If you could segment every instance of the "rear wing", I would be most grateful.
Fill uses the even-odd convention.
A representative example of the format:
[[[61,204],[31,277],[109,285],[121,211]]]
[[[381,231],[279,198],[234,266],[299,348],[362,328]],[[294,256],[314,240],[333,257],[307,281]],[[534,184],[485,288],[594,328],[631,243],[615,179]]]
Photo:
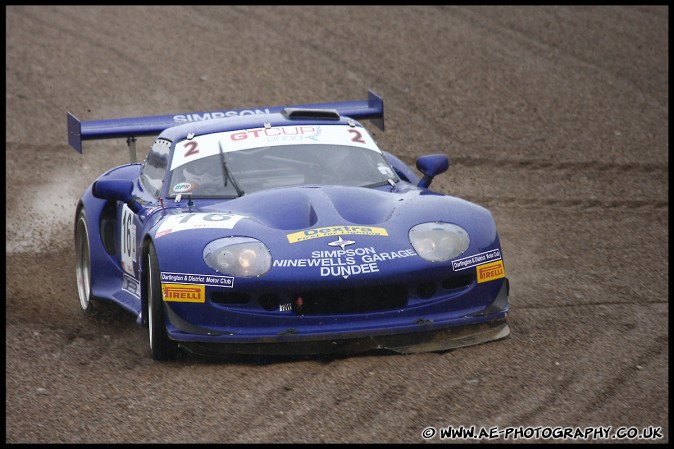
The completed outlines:
[[[273,113],[282,112],[285,108],[319,109],[335,109],[340,115],[358,120],[370,120],[383,131],[384,127],[384,120],[383,99],[372,91],[368,90],[368,99],[344,102],[312,104],[250,109],[228,110],[182,114],[99,120],[81,121],[68,111],[67,114],[68,142],[76,151],[82,154],[82,142],[86,140],[95,140],[117,138],[127,138],[128,143],[135,142],[136,137],[160,134],[166,128],[190,122],[236,116]]]

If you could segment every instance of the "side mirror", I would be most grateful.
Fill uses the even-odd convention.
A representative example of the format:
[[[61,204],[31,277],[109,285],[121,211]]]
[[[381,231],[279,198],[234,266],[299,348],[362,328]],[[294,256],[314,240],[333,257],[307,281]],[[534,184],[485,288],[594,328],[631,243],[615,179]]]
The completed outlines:
[[[443,154],[435,154],[433,155],[425,155],[418,158],[416,162],[416,166],[419,171],[424,174],[423,178],[418,182],[418,187],[428,188],[434,177],[447,171],[449,166],[449,161],[447,156]]]
[[[143,207],[137,202],[136,202],[132,194],[134,186],[132,181],[128,180],[110,179],[104,179],[93,182],[92,190],[93,196],[100,199],[104,199],[116,201],[120,201],[127,204],[134,213],[138,213]]]

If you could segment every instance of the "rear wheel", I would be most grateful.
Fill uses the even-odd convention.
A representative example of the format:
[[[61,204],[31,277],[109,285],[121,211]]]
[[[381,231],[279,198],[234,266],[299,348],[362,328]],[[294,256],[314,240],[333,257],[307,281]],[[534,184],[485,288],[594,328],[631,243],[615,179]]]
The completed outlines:
[[[148,318],[149,343],[152,356],[155,360],[163,361],[175,359],[178,354],[178,347],[167,335],[163,304],[159,267],[157,255],[154,246],[150,243],[147,254],[147,267],[146,274]]]
[[[81,308],[85,314],[91,314],[95,312],[94,301],[91,292],[91,266],[89,238],[85,212],[83,208],[78,214],[76,221],[75,232],[76,270],[78,294]]]

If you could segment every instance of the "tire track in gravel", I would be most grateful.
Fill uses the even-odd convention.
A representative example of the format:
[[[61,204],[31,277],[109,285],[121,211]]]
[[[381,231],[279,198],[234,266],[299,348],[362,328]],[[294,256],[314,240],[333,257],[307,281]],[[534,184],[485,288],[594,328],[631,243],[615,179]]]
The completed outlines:
[[[240,435],[237,441],[244,442],[258,437],[268,441],[283,441],[310,442],[301,431],[303,425],[308,424],[321,429],[321,442],[395,441],[395,436],[390,434],[377,436],[378,429],[391,427],[391,422],[408,415],[413,416],[419,413],[417,409],[406,404],[411,396],[421,395],[407,381],[412,360],[406,357],[361,355],[346,359],[327,359],[302,362],[305,366],[283,365],[283,370],[290,371],[283,376],[286,381],[282,383],[282,388],[268,393],[266,406],[279,414],[279,419],[265,424],[261,431],[262,421],[251,427],[250,433]],[[287,422],[295,423],[288,427]]]
[[[68,9],[43,5],[40,9],[13,8],[13,13],[21,15],[25,18],[24,23],[37,30],[31,34],[42,37],[45,41],[44,47],[53,46],[52,42],[57,39],[67,42],[72,51],[68,53],[67,60],[61,61],[58,67],[54,67],[59,74],[66,76],[67,66],[87,59],[91,53],[98,57],[105,54],[112,58],[124,62],[123,66],[115,65],[115,70],[141,71],[144,66],[144,61],[135,58],[128,52],[115,45],[112,40],[107,40],[100,35],[104,28],[97,30],[91,30],[91,26],[97,22],[92,18],[91,23],[80,23],[80,13]],[[77,67],[85,72],[88,76],[81,76],[81,83],[62,83],[61,89],[66,93],[70,104],[78,104],[81,91],[86,90],[95,91],[100,88],[100,79],[101,73],[97,64],[90,64],[86,67]],[[59,122],[65,126],[65,113],[63,104],[56,103],[57,99],[48,91],[49,86],[44,86],[42,81],[31,83],[37,91],[45,90],[36,95],[34,91],[32,97],[43,97],[55,102],[49,104],[51,114],[47,119],[53,121],[57,116]],[[80,6],[83,10],[88,8],[94,13],[97,7]],[[140,73],[134,79],[142,79]],[[71,26],[75,22],[79,26]],[[64,129],[63,140],[66,134]]]
[[[637,21],[648,15],[651,22],[664,19],[667,13],[663,7],[661,16],[652,11],[632,7],[629,15],[619,8],[610,8],[585,5],[574,8],[553,7],[544,9],[547,13],[545,18],[537,17],[535,22],[526,20],[526,14],[522,14],[523,22],[506,24],[501,16],[498,22],[492,19],[493,15],[480,14],[480,7],[464,8],[453,7],[453,13],[463,18],[475,28],[485,30],[485,34],[493,36],[501,35],[501,39],[520,43],[519,48],[530,48],[533,53],[543,55],[554,54],[561,62],[568,61],[568,65],[578,66],[584,70],[595,71],[612,85],[622,85],[621,89],[625,91],[636,91],[649,98],[649,104],[654,105],[664,112],[668,109],[662,95],[652,95],[652,86],[644,86],[645,77],[629,77],[629,72],[617,71],[608,64],[615,60],[611,58],[596,58],[592,52],[595,46],[607,50],[615,46],[615,42],[604,42],[607,34],[604,28],[613,26],[611,21],[606,20],[606,15],[616,15],[629,20]],[[555,27],[559,29],[577,27],[580,21],[585,22],[586,29],[597,30],[593,41],[594,46],[579,46],[573,47],[567,42],[554,41],[556,34],[541,29],[535,34],[535,38],[531,37],[531,27]],[[631,41],[630,49],[649,47],[650,34],[628,32],[618,28],[610,34],[625,33],[625,39]],[[508,14],[508,6],[499,8]],[[516,57],[521,56],[517,53],[510,56]],[[513,47],[503,46],[506,50]]]
[[[635,366],[637,371],[650,364],[654,360],[659,358],[668,359],[669,348],[668,347],[669,340],[667,335],[661,335],[655,337],[652,343],[643,349],[641,355],[636,359],[636,363],[621,367],[615,374],[613,378],[608,381],[606,386],[598,392],[593,395],[595,399],[586,405],[583,409],[578,412],[581,414],[588,414],[599,408],[609,399],[617,396],[619,391],[624,389],[625,385],[634,380],[635,372]]]
[[[350,36],[347,30],[338,27],[339,22],[325,24],[316,30],[316,35],[310,36],[299,34],[294,30],[290,29],[281,30],[277,22],[268,18],[267,14],[261,13],[259,9],[254,8],[248,12],[255,15],[260,22],[265,24],[265,28],[276,30],[276,34],[283,35],[286,39],[291,38],[297,42],[297,46],[308,48],[320,58],[329,59],[329,66],[336,66],[351,73],[361,73],[359,78],[372,80],[373,89],[378,93],[385,91],[392,97],[403,99],[408,97],[406,89],[406,84],[390,78],[396,74],[383,73],[376,68],[372,69],[359,63],[358,48],[354,48],[355,55],[344,57],[332,52],[326,55],[324,48],[329,47],[331,41],[347,40]],[[415,123],[430,122],[436,123],[433,117],[416,113],[416,103],[407,100],[399,106],[411,112],[406,119]],[[364,41],[376,42],[379,35],[377,30],[370,28],[362,28],[361,37]],[[305,15],[311,13],[305,10],[295,8],[292,13],[305,16],[306,21],[311,19]],[[379,57],[386,60],[386,55],[382,53],[378,55],[370,55],[369,58]],[[430,70],[431,66],[426,63],[427,67],[420,66],[421,71],[425,68]],[[443,129],[432,125],[432,129]],[[348,13],[348,9],[340,9]],[[337,11],[341,8],[332,7]]]
[[[518,379],[512,391],[530,388],[536,391],[536,395],[529,398],[517,400],[520,405],[510,418],[515,423],[527,422],[536,425],[552,425],[558,413],[572,418],[570,422],[598,424],[622,425],[630,423],[617,413],[611,422],[598,422],[593,419],[611,402],[617,405],[623,392],[639,385],[638,374],[661,370],[666,361],[668,340],[664,330],[660,329],[653,335],[644,335],[640,330],[643,324],[649,322],[648,314],[666,310],[661,303],[647,306],[605,306],[589,307],[575,313],[566,312],[562,315],[546,310],[529,310],[528,314],[517,314],[512,339],[520,351],[512,358],[519,361],[530,355],[531,363],[539,363],[545,359],[548,366],[537,366],[530,376]],[[607,357],[605,353],[608,342],[623,340],[621,357]],[[544,346],[531,353],[535,346],[534,338],[555,341],[554,347]],[[608,327],[591,327],[596,320],[607,320],[613,324]],[[651,395],[658,390],[666,390],[667,386],[659,385],[646,393]],[[516,400],[509,392],[504,401]],[[658,397],[656,403],[666,402],[665,397]],[[519,321],[529,321],[530,325],[520,326]],[[639,402],[633,396],[629,402]]]
[[[251,428],[250,434],[242,434],[237,441],[245,442],[262,437],[268,441],[278,437],[282,441],[299,438],[301,443],[301,435],[297,435],[298,428],[294,426],[288,427],[283,423],[310,423],[323,429],[326,434],[334,431],[332,415],[345,407],[354,408],[348,414],[348,421],[355,424],[360,421],[369,422],[373,411],[365,405],[377,403],[382,393],[363,384],[371,384],[372,370],[372,361],[365,357],[360,357],[361,364],[346,361],[346,364],[356,366],[345,371],[344,366],[339,363],[327,363],[316,360],[303,362],[305,366],[291,365],[284,365],[284,373],[280,375],[276,387],[268,392],[255,408],[246,411],[248,418],[254,420],[271,407],[281,419],[271,423],[260,422]],[[362,399],[357,396],[362,389],[369,390],[367,404],[360,404]],[[342,378],[345,374],[356,380],[356,389],[352,381],[344,382]],[[352,435],[345,437],[342,441],[351,441]],[[335,370],[330,369],[332,365]]]
[[[669,168],[666,164],[640,163],[628,163],[591,161],[555,161],[547,159],[483,158],[478,157],[458,156],[452,158],[452,164],[461,165],[468,167],[473,167],[478,166],[492,168],[512,168],[536,170],[549,170],[570,171],[574,172],[583,171],[588,171],[613,174],[616,172],[620,174],[628,174],[633,173],[641,175],[645,174],[661,176],[669,174]]]
[[[568,308],[575,309],[573,308],[592,307],[615,306],[631,306],[635,303],[626,300],[624,301],[602,301],[587,303],[559,304],[554,304],[550,305],[546,304],[542,304],[518,305],[515,309],[519,311],[534,310],[561,309]],[[646,303],[639,303],[642,304],[669,304],[669,300],[653,300]]]
[[[459,189],[460,195],[472,201],[492,207],[502,206],[511,207],[538,208],[545,207],[584,210],[604,209],[621,211],[649,209],[662,210],[668,208],[667,187],[668,169],[661,164],[633,163],[554,161],[535,159],[500,159],[460,156],[450,159],[450,167],[461,175],[451,174],[455,179],[453,190]],[[479,183],[479,179],[488,179],[489,170],[497,170],[502,177],[517,176],[521,181],[516,194],[503,188],[502,183]],[[444,189],[449,192],[452,187],[448,186]]]
[[[408,126],[426,128],[427,139],[433,141],[444,141],[447,135],[451,136],[453,145],[460,144],[468,152],[472,145],[464,139],[458,138],[447,126],[446,122],[442,120],[442,114],[431,114],[423,113],[428,107],[421,104],[426,96],[412,96],[408,94],[407,84],[391,78],[387,73],[381,74],[374,71],[367,71],[357,64],[358,56],[351,59],[339,58],[331,53],[331,63],[336,63],[347,68],[351,72],[361,73],[360,78],[373,79],[372,85],[379,86],[374,90],[385,91],[389,95],[397,100],[396,108],[405,111],[405,121]],[[332,24],[328,23],[316,32],[320,39],[314,36],[313,40],[302,35],[290,33],[285,33],[286,37],[290,36],[302,45],[314,49],[317,54],[322,54],[317,42],[322,42],[349,38],[346,32],[338,27],[338,23]],[[476,21],[471,8],[455,8],[437,7],[442,16],[451,21],[470,18],[468,23],[480,28],[480,24],[472,23]],[[432,73],[447,73],[442,70],[437,70],[428,62],[430,58],[426,58],[419,55],[418,59],[408,60],[403,64],[412,65],[420,72],[430,77]],[[603,169],[602,163],[596,163],[591,160],[569,162],[566,168],[582,168],[584,164],[594,164],[597,169]],[[376,42],[377,34],[370,28],[363,28],[362,33],[363,40]],[[275,27],[275,23],[259,13],[257,18],[271,27]],[[422,15],[428,14],[428,9],[419,8],[413,11]],[[538,118],[545,121],[546,115],[540,111]],[[550,130],[556,127],[555,123],[547,121]],[[544,59],[550,59],[543,52],[540,56]],[[387,55],[383,53],[379,56],[386,61]],[[481,19],[492,20],[491,16],[487,15]],[[496,40],[491,34],[487,33],[492,42]],[[642,166],[646,170],[650,168],[649,164]],[[302,14],[302,11],[294,10],[293,13]],[[539,162],[539,167],[544,168],[545,164]],[[515,165],[520,161],[514,161],[510,165]],[[541,38],[537,36],[535,42],[538,42]],[[386,143],[385,135],[381,140]],[[393,151],[399,154],[405,151]],[[440,23],[436,18],[433,23]],[[529,161],[521,161],[526,165]],[[498,132],[496,128],[491,132]],[[656,170],[663,170],[655,166]]]
[[[502,196],[488,197],[482,196],[478,197],[466,196],[470,201],[489,206],[496,206],[530,208],[538,209],[542,207],[581,210],[594,210],[598,209],[611,210],[616,209],[622,211],[625,209],[639,211],[646,209],[653,209],[662,211],[668,209],[668,201],[640,200],[615,200],[593,199],[566,199],[519,197]]]

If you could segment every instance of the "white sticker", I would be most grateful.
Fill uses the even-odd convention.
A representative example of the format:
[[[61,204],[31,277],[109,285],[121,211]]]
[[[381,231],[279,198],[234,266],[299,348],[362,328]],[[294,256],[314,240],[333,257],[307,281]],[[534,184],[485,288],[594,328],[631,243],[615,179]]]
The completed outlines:
[[[381,174],[388,177],[393,177],[393,175],[392,171],[389,167],[379,163],[377,167]]]
[[[134,221],[134,214],[125,203],[122,207],[121,222],[121,236],[120,240],[121,248],[121,266],[125,272],[133,276],[135,275],[133,265],[133,263],[136,258],[136,227]]]
[[[372,138],[364,128],[354,128],[344,125],[297,125],[289,126],[249,129],[208,134],[179,142],[176,145],[171,165],[171,171],[189,162],[218,154],[222,145],[222,152],[230,152],[262,147],[290,145],[313,144],[346,145],[366,148],[377,152],[381,152]]]
[[[122,289],[128,292],[137,298],[141,297],[140,289],[140,285],[139,281],[125,274],[123,278]]]
[[[481,264],[488,262],[492,262],[501,259],[500,249],[496,249],[477,254],[452,261],[452,266],[454,271],[458,271],[472,267]]]
[[[242,219],[246,216],[224,213],[187,213],[183,214],[173,215],[166,218],[159,227],[155,235],[156,238],[175,232],[187,230],[200,229],[232,229]]]
[[[183,193],[193,191],[196,186],[196,185],[190,182],[182,182],[177,184],[173,187],[173,191],[177,193]]]

